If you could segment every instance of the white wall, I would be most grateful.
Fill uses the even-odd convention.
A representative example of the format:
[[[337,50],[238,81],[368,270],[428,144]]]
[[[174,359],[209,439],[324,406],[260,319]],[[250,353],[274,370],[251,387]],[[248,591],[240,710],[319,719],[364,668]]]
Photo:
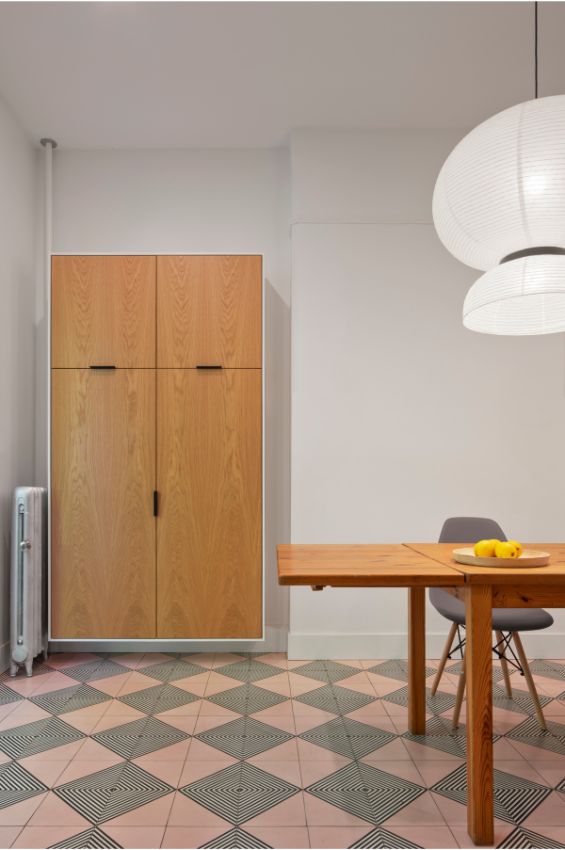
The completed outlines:
[[[6,668],[8,660],[9,619],[8,609],[10,516],[12,493],[15,486],[33,484],[34,456],[34,326],[35,304],[35,251],[34,238],[35,216],[35,155],[30,141],[4,103],[0,101],[0,361],[0,397],[2,401],[0,426],[0,671]]]
[[[267,399],[266,493],[267,533],[266,603],[267,641],[256,648],[285,648],[288,617],[288,591],[276,585],[275,543],[289,541],[289,460],[290,310],[288,152],[283,150],[195,151],[68,151],[58,149],[54,158],[53,252],[70,253],[263,253],[265,257],[266,293]],[[44,449],[37,462],[40,476],[46,478],[46,415],[43,401],[39,422],[39,443]]]
[[[562,541],[565,527],[565,363],[563,335],[519,339],[475,335],[462,327],[461,312],[465,290],[481,274],[458,263],[440,245],[431,222],[431,196],[436,174],[459,134],[444,131],[374,132],[300,132],[292,139],[292,456],[291,525],[293,542],[387,542],[436,540],[444,518],[450,515],[491,515],[512,536],[528,541]],[[406,600],[404,591],[328,589],[319,594],[297,587],[291,591],[291,627],[288,650],[296,657],[396,657],[406,655]],[[556,612],[556,626],[530,639],[530,651],[539,656],[560,657],[565,629],[565,612]],[[445,621],[429,612],[429,656],[438,655],[447,630]]]

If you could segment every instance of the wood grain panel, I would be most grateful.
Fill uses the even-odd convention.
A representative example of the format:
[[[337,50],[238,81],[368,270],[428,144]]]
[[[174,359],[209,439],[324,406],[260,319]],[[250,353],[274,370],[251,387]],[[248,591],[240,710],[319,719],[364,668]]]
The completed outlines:
[[[57,638],[149,638],[155,636],[156,533],[152,507],[152,493],[155,487],[155,370],[118,370],[110,372],[65,369],[52,371],[52,637]]]
[[[279,583],[283,585],[354,586],[426,587],[437,586],[464,585],[463,575],[449,566],[445,566],[428,557],[424,556],[401,544],[282,544],[277,547]]]
[[[550,556],[550,562],[547,566],[527,568],[510,568],[482,567],[456,563],[452,556],[452,549],[471,544],[467,543],[459,544],[411,544],[405,544],[414,551],[462,573],[468,583],[499,585],[507,584],[510,588],[514,587],[519,588],[523,585],[544,585],[565,580],[565,545],[554,543],[532,543],[524,544],[524,548],[548,552]]]
[[[113,365],[124,368],[155,367],[156,313],[156,258],[137,256],[57,256],[52,258],[52,367],[57,368],[73,368],[94,365]]]
[[[466,606],[466,653],[465,664],[467,684],[467,715],[466,719],[467,741],[468,808],[467,813],[468,832],[476,845],[489,845],[493,843],[493,754],[492,731],[492,604],[490,587],[485,585],[468,587]]]
[[[160,495],[158,526],[158,638],[259,638],[262,631],[262,611],[261,376],[260,370],[208,370],[158,370],[158,487]]]
[[[193,368],[199,365],[220,365],[226,368],[262,368],[262,260],[260,256],[223,256],[162,256],[157,259],[158,366],[165,368]]]
[[[409,627],[408,652],[409,660],[409,731],[419,736],[425,734],[426,718],[425,671],[425,587],[412,587],[408,590],[409,596],[409,615],[408,619]]]

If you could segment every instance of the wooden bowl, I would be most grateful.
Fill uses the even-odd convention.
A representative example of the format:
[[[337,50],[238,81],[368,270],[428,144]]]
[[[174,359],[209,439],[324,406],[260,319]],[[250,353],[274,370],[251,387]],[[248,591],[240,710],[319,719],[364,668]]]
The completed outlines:
[[[537,550],[530,550],[524,549],[519,558],[480,557],[475,555],[472,547],[466,547],[453,550],[453,557],[456,562],[466,565],[483,567],[520,568],[526,568],[546,566],[549,563],[550,557],[549,553]]]

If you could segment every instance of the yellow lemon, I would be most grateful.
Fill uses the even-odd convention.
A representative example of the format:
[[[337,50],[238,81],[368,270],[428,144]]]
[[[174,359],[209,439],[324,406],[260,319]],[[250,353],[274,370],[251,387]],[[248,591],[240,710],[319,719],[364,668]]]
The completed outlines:
[[[495,547],[495,556],[498,558],[518,558],[518,551],[512,542],[498,542]]]
[[[474,554],[479,557],[495,557],[495,541],[491,540],[479,540],[474,546]]]
[[[523,548],[522,544],[518,541],[514,540],[507,541],[512,544],[516,548],[517,552],[517,556],[518,558],[522,555]]]

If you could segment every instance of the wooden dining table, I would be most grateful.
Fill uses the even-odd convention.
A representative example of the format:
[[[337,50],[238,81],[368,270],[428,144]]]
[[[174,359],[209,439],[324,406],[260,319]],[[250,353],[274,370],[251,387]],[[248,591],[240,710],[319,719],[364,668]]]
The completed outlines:
[[[494,837],[492,679],[492,608],[516,607],[565,607],[565,544],[528,544],[527,548],[550,553],[550,563],[545,567],[520,568],[466,566],[455,562],[452,556],[453,549],[470,544],[285,544],[277,546],[279,583],[283,585],[309,586],[318,591],[326,587],[408,587],[408,649],[409,729],[414,734],[424,736],[426,721],[425,681],[425,589],[440,586],[463,601],[466,607],[467,743],[467,778],[468,782],[467,823],[469,835],[477,846],[492,844]]]

